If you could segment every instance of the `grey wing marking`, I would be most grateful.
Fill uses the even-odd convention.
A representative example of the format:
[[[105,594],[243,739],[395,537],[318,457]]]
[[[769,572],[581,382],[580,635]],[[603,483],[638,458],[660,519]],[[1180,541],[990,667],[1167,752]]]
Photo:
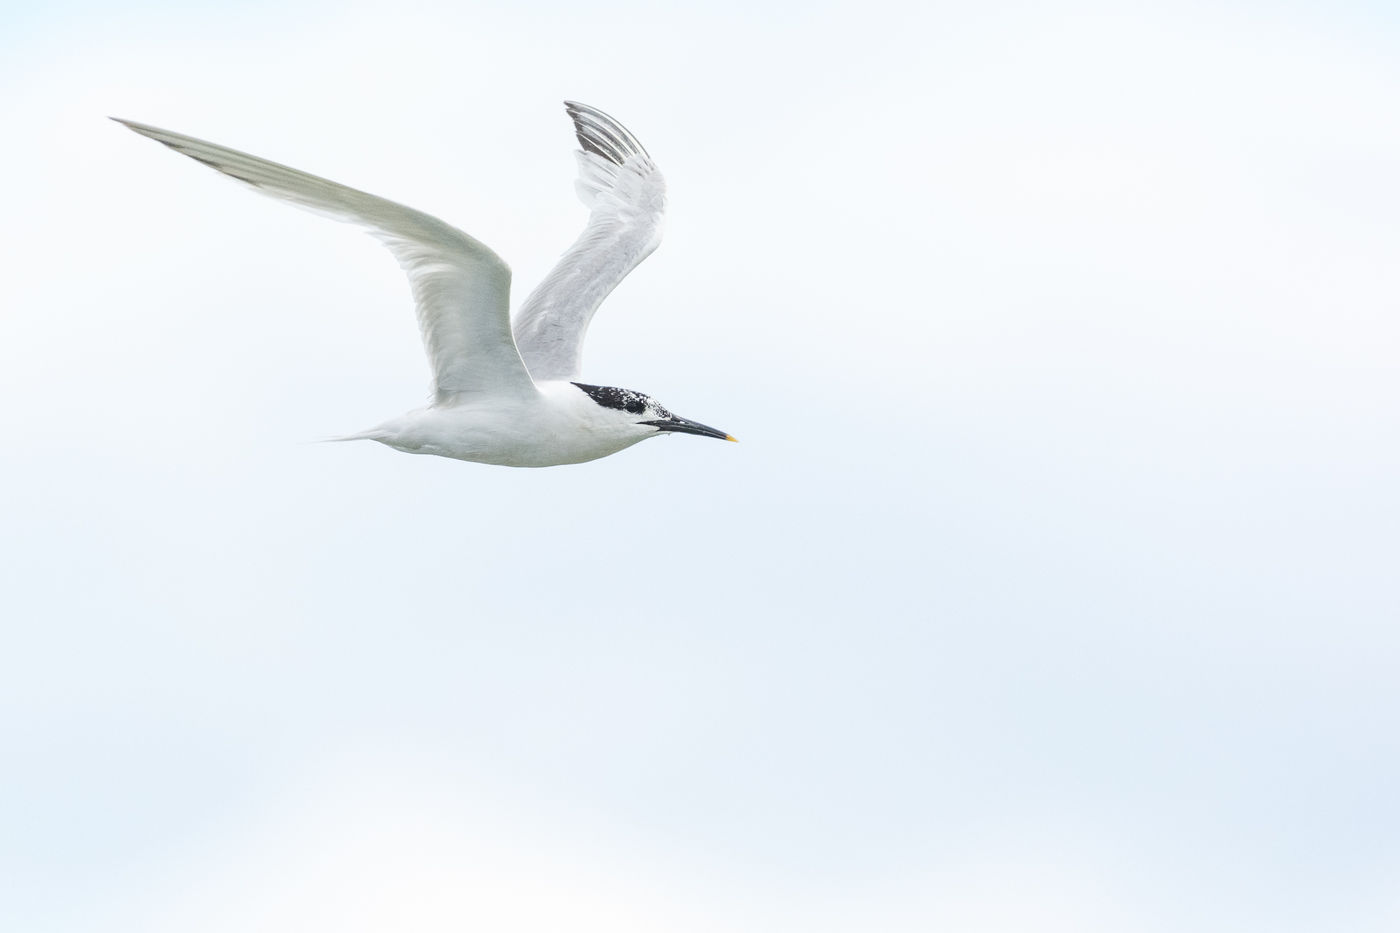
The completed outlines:
[[[472,237],[434,217],[403,205],[273,162],[206,141],[130,121],[118,120],[123,125],[267,194],[329,217],[361,226],[386,245],[410,280],[425,348],[433,372],[436,401],[441,404],[478,393],[496,395],[532,393],[535,389],[514,345],[509,324],[510,269],[492,250]]]
[[[598,109],[574,102],[565,102],[582,151],[575,152],[580,171],[575,190],[591,212],[584,231],[538,287],[527,298],[516,317],[514,329],[516,344],[534,380],[573,380],[580,375],[582,343],[594,312],[613,289],[660,244],[666,197],[664,179],[643,146],[624,126]]]

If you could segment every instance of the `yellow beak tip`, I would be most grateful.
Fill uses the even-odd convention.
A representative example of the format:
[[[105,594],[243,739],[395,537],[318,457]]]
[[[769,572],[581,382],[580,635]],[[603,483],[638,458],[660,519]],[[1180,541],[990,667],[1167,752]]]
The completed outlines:
[[[725,435],[725,440],[731,442],[738,443],[737,438],[730,435]]]

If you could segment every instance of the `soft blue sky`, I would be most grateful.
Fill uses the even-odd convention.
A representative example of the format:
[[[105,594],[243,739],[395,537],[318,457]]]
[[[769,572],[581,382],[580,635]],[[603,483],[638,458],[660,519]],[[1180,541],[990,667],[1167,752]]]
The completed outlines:
[[[0,44],[6,220],[0,227],[0,490],[0,775],[0,928],[30,931],[854,931],[1393,930],[1400,922],[1400,633],[1400,374],[1400,22],[1380,5],[984,5],[812,4],[800,12],[733,4],[670,12],[653,4],[329,6],[63,6],[12,14]],[[426,379],[405,285],[388,254],[357,232],[258,198],[104,119],[112,113],[223,142],[424,208],[484,239],[512,264],[521,298],[578,232],[566,96],[613,112],[645,142],[673,192],[667,243],[611,298],[591,330],[586,377],[651,392],[676,411],[735,433],[739,446],[676,437],[576,468],[516,471],[311,441],[365,427],[422,401]]]

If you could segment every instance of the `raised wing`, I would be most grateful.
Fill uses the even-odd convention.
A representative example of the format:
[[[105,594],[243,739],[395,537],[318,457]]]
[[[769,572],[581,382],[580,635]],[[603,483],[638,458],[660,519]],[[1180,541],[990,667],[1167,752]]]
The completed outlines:
[[[509,321],[510,268],[487,246],[436,218],[388,200],[216,144],[134,122],[116,120],[132,130],[245,183],[259,191],[332,218],[361,226],[387,246],[410,280],[424,345],[433,371],[436,403],[449,404],[463,396],[527,394],[536,391],[512,339]]]
[[[580,372],[583,341],[591,318],[605,297],[660,244],[665,203],[665,181],[643,146],[616,120],[593,107],[566,101],[582,151],[576,153],[579,164],[578,195],[591,212],[585,230],[541,284],[529,295],[517,316],[513,332],[521,354],[534,380],[575,380]]]

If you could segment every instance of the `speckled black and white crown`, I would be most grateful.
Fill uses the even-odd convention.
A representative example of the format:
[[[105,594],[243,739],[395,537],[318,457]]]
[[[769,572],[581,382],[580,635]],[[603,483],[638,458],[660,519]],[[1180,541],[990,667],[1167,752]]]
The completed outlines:
[[[659,414],[670,415],[648,396],[642,393],[616,387],[592,385],[574,382],[574,384],[593,399],[599,406],[624,411],[631,414],[641,415],[649,410]]]

